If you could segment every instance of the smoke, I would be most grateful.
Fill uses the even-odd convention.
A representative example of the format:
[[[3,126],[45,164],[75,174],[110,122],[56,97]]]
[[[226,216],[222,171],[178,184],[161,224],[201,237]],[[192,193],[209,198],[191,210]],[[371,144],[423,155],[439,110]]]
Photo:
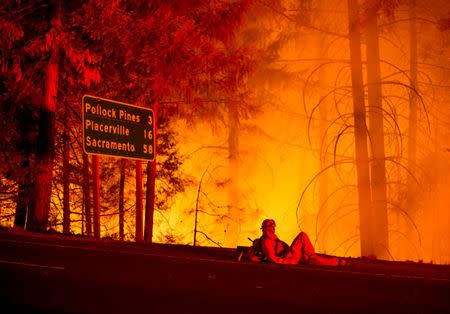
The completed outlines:
[[[183,243],[192,243],[194,226],[198,227],[197,242],[201,245],[224,246],[249,245],[248,238],[258,238],[262,219],[273,218],[277,223],[277,235],[289,243],[299,231],[307,231],[318,252],[340,255],[360,256],[360,232],[356,178],[350,72],[346,5],[341,1],[321,1],[316,7],[304,8],[311,24],[291,20],[268,8],[256,8],[242,31],[242,38],[250,38],[255,46],[268,53],[249,77],[248,86],[252,96],[251,102],[260,107],[260,113],[231,128],[238,140],[234,159],[230,164],[230,119],[212,128],[208,122],[194,123],[195,127],[180,120],[172,124],[177,133],[180,152],[187,158],[182,170],[196,182],[177,198],[175,205],[164,217],[157,231],[163,233],[170,230],[183,238]],[[415,91],[410,88],[409,25],[400,21],[409,19],[407,7],[399,5],[387,18],[380,14],[380,46],[386,164],[389,242],[388,257],[397,260],[421,260],[449,264],[450,198],[448,194],[450,170],[450,123],[448,85],[448,35],[423,21],[418,23],[418,86]],[[408,169],[409,122],[409,95],[413,92],[418,95],[417,143],[417,159],[413,169]],[[366,72],[365,38],[361,47],[363,54],[363,72]],[[437,1],[429,4],[430,10],[439,5]]]

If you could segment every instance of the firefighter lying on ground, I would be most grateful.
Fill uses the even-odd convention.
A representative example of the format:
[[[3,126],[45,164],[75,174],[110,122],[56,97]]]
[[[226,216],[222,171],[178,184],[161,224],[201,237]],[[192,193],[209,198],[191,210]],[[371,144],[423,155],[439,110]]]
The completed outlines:
[[[261,225],[262,235],[260,238],[253,241],[253,245],[248,252],[248,259],[255,262],[269,262],[281,264],[308,264],[334,266],[343,266],[347,265],[347,261],[345,259],[331,256],[330,257],[320,256],[316,254],[314,248],[309,239],[306,233],[302,232],[299,233],[290,246],[279,239],[275,233],[275,229],[276,225],[274,219],[265,219]]]

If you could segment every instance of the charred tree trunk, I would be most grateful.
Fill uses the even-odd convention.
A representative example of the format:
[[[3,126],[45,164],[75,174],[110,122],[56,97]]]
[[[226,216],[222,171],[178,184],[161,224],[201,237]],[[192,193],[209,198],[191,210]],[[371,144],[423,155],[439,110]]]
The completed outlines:
[[[69,189],[70,181],[69,170],[70,154],[69,131],[67,117],[67,109],[64,116],[64,120],[63,146],[63,169],[62,167],[63,177],[63,233],[68,234],[70,233],[70,196]]]
[[[356,165],[360,223],[360,236],[361,256],[373,255],[372,228],[371,224],[372,220],[370,181],[369,164],[367,142],[367,132],[363,82],[360,43],[360,33],[359,6],[357,0],[348,0],[349,28],[350,57],[351,63],[352,90],[354,118],[355,146],[355,157]]]
[[[34,183],[33,175],[31,169],[31,162],[29,153],[26,150],[24,154],[25,160],[21,164],[21,173],[19,178],[17,194],[16,207],[14,223],[15,227],[25,228],[27,221],[27,216],[30,211],[30,203],[32,199],[32,194],[34,190]]]
[[[120,172],[119,193],[119,210],[118,208],[119,216],[119,237],[120,241],[124,241],[124,195],[125,179],[125,175],[126,159],[121,159],[120,164]]]
[[[26,218],[28,210],[29,200],[28,189],[28,185],[21,182],[18,185],[18,189],[15,215],[14,224],[15,227],[25,228]]]
[[[409,25],[410,43],[410,79],[409,106],[408,131],[408,169],[413,173],[415,172],[416,164],[417,131],[417,95],[418,91],[417,84],[417,40],[416,17],[416,0],[409,0],[409,9],[410,21]],[[414,179],[408,176],[407,208],[405,209],[410,213],[412,213],[414,202],[414,196],[416,192]]]
[[[384,129],[382,103],[382,95],[380,67],[379,44],[378,40],[379,36],[377,21],[377,14],[372,9],[368,14],[368,18],[366,22],[367,62],[368,95],[369,113],[369,133],[370,145],[372,153],[371,168],[371,185],[372,199],[373,221],[373,229],[376,233],[373,238],[374,244],[374,253],[377,257],[385,259],[389,257],[388,225],[387,208],[385,154],[384,143]]]
[[[329,176],[326,171],[321,174],[319,180],[319,208],[317,226],[317,232],[320,236],[316,240],[319,244],[319,248],[323,250],[326,254],[327,246],[326,232],[323,231],[326,229],[326,222],[329,215],[328,204],[328,188]],[[327,124],[327,118],[328,114],[327,109],[327,103],[324,101],[324,105],[319,107],[319,114],[320,118],[319,125],[319,136],[320,140],[324,140],[326,134]],[[326,143],[321,143],[320,156],[320,170],[322,171],[328,164],[330,159],[328,156],[328,152],[322,147],[326,147]]]
[[[32,167],[34,166],[32,162],[34,158],[31,158],[36,151],[36,144],[35,140],[37,128],[31,111],[27,108],[19,114],[20,148],[23,153],[24,158],[20,165],[20,169],[18,181],[18,185],[14,226],[16,227],[25,228],[29,211],[30,203],[34,189],[34,183]]]
[[[147,185],[146,196],[145,219],[145,225],[144,236],[145,242],[152,243],[153,229],[154,218],[155,202],[156,197],[155,194],[156,165],[157,150],[158,118],[159,104],[157,100],[153,105],[154,121],[154,152],[155,160],[147,162]]]
[[[152,243],[153,227],[155,203],[155,187],[156,165],[156,161],[149,161],[147,164],[147,184],[146,197],[145,220],[145,242]]]
[[[94,227],[93,225],[94,233],[94,238],[100,238],[100,186],[99,163],[99,155],[92,155],[92,162],[93,184],[93,219]]]
[[[37,147],[35,174],[35,193],[33,193],[32,205],[30,209],[29,217],[27,225],[27,230],[38,231],[45,231],[47,228],[50,204],[52,185],[54,154],[55,128],[55,117],[58,87],[59,65],[59,49],[57,41],[54,34],[60,32],[61,24],[61,0],[52,1],[49,10],[51,10],[51,30],[48,34],[53,34],[50,56],[46,71],[44,99],[40,109],[39,131]]]
[[[241,215],[239,207],[239,132],[239,121],[238,104],[233,101],[229,103],[228,111],[229,131],[228,141],[229,159],[229,173],[230,177],[229,198],[228,214],[229,220],[226,230],[226,238],[225,247],[236,247],[238,242],[241,220]]]
[[[89,158],[87,154],[83,153],[83,188],[82,186],[83,194],[84,213],[86,224],[86,233],[88,236],[92,236],[92,228],[91,209],[90,186],[91,186],[90,182],[89,173]]]
[[[329,176],[327,170],[321,173],[319,180],[319,205],[316,228],[316,233],[319,237],[315,241],[319,244],[317,249],[326,253],[328,248],[334,244],[327,240],[326,233],[325,231],[329,214],[328,198],[329,190]],[[326,135],[328,124],[328,106],[332,105],[325,98],[319,108],[319,128],[318,132],[320,144],[319,160],[320,164],[320,171],[323,171],[328,165],[331,159],[327,150]],[[316,40],[315,44],[317,48],[317,56],[318,60],[326,60],[328,57],[328,50],[325,44],[327,41],[327,34],[315,34]],[[319,85],[321,89],[326,88],[327,82],[327,74],[324,67],[322,66],[322,61],[318,61],[317,66],[320,67],[318,74]],[[313,19],[321,19],[320,12],[324,10],[326,5],[325,1],[320,0],[316,2],[316,4],[318,10]]]
[[[135,162],[136,178],[136,231],[135,240],[138,241],[142,241],[143,239],[143,190],[142,186],[143,182],[142,177],[142,161],[138,160]]]

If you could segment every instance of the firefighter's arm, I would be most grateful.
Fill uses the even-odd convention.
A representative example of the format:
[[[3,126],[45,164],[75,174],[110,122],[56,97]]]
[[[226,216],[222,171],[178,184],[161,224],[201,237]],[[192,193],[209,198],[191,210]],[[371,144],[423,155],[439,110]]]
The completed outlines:
[[[261,246],[265,256],[267,257],[269,261],[274,263],[281,264],[293,264],[293,260],[289,258],[284,258],[276,256],[275,251],[275,241],[265,238],[267,239],[262,240]]]

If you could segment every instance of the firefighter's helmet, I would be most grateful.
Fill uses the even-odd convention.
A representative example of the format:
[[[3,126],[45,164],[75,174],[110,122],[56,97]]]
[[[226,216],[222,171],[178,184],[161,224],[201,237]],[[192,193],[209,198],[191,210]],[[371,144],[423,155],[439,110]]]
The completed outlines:
[[[263,230],[273,226],[274,228],[276,225],[276,224],[274,220],[272,219],[266,219],[262,222],[261,229]]]

